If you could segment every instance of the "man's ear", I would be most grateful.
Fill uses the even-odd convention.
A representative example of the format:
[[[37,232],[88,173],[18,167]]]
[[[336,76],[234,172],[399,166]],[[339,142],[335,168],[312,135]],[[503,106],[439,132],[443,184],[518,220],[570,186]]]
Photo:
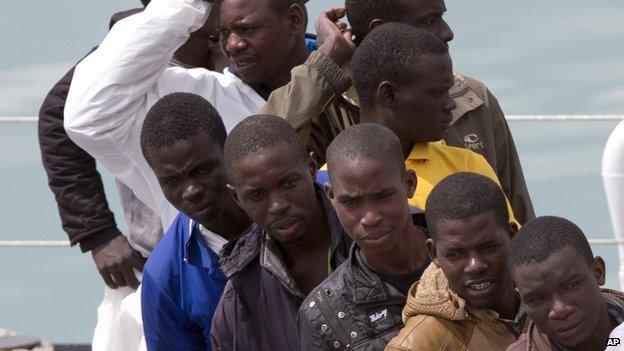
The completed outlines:
[[[333,206],[334,200],[334,193],[333,188],[330,183],[325,183],[323,186],[323,187],[325,194],[332,204]]]
[[[426,240],[426,244],[427,250],[431,260],[435,265],[439,267],[439,259],[438,261],[437,251],[435,243],[434,240],[430,238]]]
[[[304,26],[306,25],[307,19],[307,14],[300,4],[292,4],[286,11],[286,17],[288,21],[291,34],[295,35],[299,34]]]
[[[308,169],[314,181],[316,180],[316,173],[318,170],[318,163],[316,159],[315,154],[312,150],[308,156],[307,161],[306,161]]]
[[[382,19],[376,18],[377,19],[373,19],[369,24],[368,31],[369,33],[374,29],[383,24],[384,24],[384,21]]]
[[[376,94],[376,98],[382,106],[393,109],[396,107],[397,101],[395,89],[394,85],[389,81],[382,81],[378,86]]]
[[[405,182],[408,188],[408,193],[407,191],[408,198],[412,198],[414,195],[415,191],[417,187],[417,177],[415,171],[412,169],[407,169],[404,174]]]
[[[605,284],[606,270],[606,266],[604,261],[600,256],[596,256],[593,260],[591,264],[591,266],[592,270],[595,275],[596,280],[599,285],[599,286],[603,286]]]

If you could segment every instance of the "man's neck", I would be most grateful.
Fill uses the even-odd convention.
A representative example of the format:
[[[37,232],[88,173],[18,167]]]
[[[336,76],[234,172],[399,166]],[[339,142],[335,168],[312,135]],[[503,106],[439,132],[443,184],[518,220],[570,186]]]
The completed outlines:
[[[244,211],[231,200],[225,207],[223,212],[213,220],[199,221],[204,227],[212,232],[217,234],[229,241],[239,236],[250,226],[252,222]]]
[[[361,250],[362,256],[367,265],[374,270],[383,274],[398,275],[411,273],[423,267],[424,264],[429,261],[428,255],[426,249],[426,243],[427,237],[423,230],[415,225],[410,221],[403,231],[401,237],[394,246],[391,251],[383,253],[383,255],[367,252],[363,249]]]
[[[279,244],[280,250],[284,258],[286,266],[287,268],[297,261],[304,261],[309,258],[314,253],[328,250],[331,242],[331,235],[326,215],[321,200],[317,198],[314,214],[311,225],[306,236],[302,239],[292,243],[284,244]]]
[[[289,83],[291,78],[291,70],[295,67],[302,64],[308,59],[309,53],[305,44],[305,40],[304,38],[302,44],[297,46],[293,51],[288,62],[281,69],[272,79],[264,84],[271,92],[276,89],[281,87]]]
[[[508,285],[504,291],[499,302],[499,305],[494,307],[494,311],[497,312],[500,317],[507,320],[513,320],[515,319],[520,307],[520,302],[515,292],[515,289],[512,282],[510,278],[508,281]]]
[[[360,109],[360,123],[374,123],[379,124],[388,128],[394,132],[398,137],[403,151],[403,155],[406,160],[409,155],[414,145],[418,141],[410,140],[410,138],[406,138],[400,131],[394,129],[390,122],[395,118],[390,110],[386,108],[372,108],[368,109]]]

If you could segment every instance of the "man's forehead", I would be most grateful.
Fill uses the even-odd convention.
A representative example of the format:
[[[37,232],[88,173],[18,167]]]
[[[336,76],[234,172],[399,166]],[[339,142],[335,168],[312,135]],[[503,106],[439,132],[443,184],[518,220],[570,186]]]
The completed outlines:
[[[346,192],[363,191],[373,191],[377,188],[381,189],[396,185],[400,178],[397,175],[399,167],[393,167],[383,160],[371,158],[362,158],[350,159],[346,157],[342,157],[331,165],[330,171],[332,175],[332,180],[339,189]]]
[[[534,287],[540,284],[539,282],[548,282],[555,286],[559,283],[563,283],[572,276],[587,273],[588,271],[586,261],[578,254],[574,248],[570,246],[566,246],[554,252],[544,259],[539,262],[533,261],[527,264],[522,264],[514,268],[514,276],[517,277],[519,285],[526,285],[527,287]]]
[[[421,17],[442,13],[446,11],[446,6],[444,0],[418,0],[414,1],[407,1],[407,3],[411,11],[410,11],[409,15],[413,15]]]

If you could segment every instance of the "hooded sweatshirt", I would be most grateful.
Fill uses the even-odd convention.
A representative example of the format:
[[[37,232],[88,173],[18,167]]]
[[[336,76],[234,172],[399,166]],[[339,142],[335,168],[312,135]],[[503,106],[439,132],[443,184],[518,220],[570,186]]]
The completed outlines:
[[[466,301],[451,289],[441,269],[432,263],[423,274],[421,280],[413,285],[409,292],[406,305],[403,311],[405,326],[393,340],[387,345],[386,350],[469,351],[498,351],[505,350],[507,346],[516,341],[524,323],[524,314],[521,309],[515,321],[504,320],[494,311],[474,308],[467,306]]]

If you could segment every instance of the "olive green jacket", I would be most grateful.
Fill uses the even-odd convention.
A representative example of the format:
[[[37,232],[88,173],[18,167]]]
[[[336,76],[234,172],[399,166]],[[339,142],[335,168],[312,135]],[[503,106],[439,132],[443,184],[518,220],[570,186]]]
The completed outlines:
[[[293,127],[310,150],[315,152],[321,165],[325,162],[325,150],[336,135],[347,127],[359,122],[359,112],[357,99],[352,88],[349,74],[324,53],[315,50],[309,57],[305,63],[292,69],[290,83],[272,92],[270,98],[262,109],[263,113],[276,115],[285,118]],[[453,123],[443,140],[448,145],[465,148],[476,152],[484,156],[498,175],[502,188],[512,204],[515,216],[521,224],[535,217],[533,206],[526,185],[521,165],[510,130],[496,99],[481,82],[455,73],[455,83],[450,92],[457,105],[453,113]]]

